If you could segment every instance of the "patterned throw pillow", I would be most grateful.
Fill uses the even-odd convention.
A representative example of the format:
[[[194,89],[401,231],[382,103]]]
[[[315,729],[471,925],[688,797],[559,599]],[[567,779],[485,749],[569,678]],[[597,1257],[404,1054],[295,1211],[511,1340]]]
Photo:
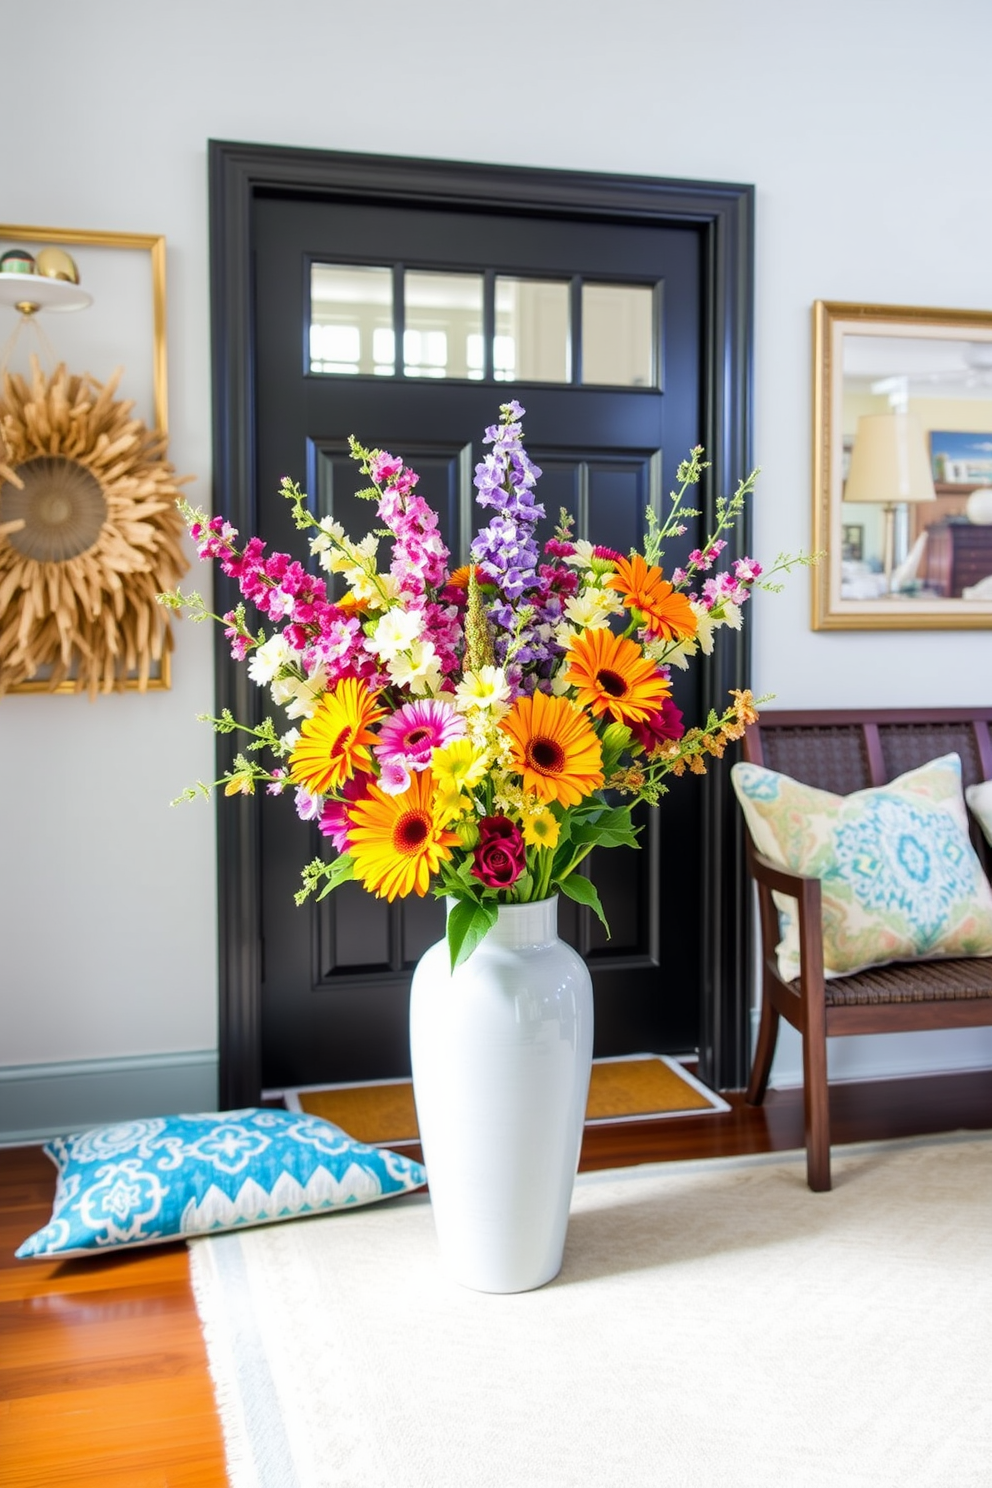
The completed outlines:
[[[368,1203],[423,1186],[427,1178],[421,1165],[396,1153],[355,1142],[339,1128],[319,1118],[264,1108],[233,1112],[154,1118],[100,1128],[49,1142],[44,1149],[60,1171],[50,1223],[21,1244],[16,1257],[79,1255],[261,1224]]]
[[[896,960],[992,955],[992,891],[969,838],[959,756],[951,753],[903,775],[884,787],[863,790],[846,797],[819,790],[758,765],[739,763],[731,771],[734,786],[757,850],[780,866],[822,880],[825,976],[837,977]],[[780,975],[787,981],[800,975],[796,900],[776,894],[783,937],[777,949]]]
[[[977,820],[986,839],[992,844],[992,780],[967,787],[965,794],[967,803]]]

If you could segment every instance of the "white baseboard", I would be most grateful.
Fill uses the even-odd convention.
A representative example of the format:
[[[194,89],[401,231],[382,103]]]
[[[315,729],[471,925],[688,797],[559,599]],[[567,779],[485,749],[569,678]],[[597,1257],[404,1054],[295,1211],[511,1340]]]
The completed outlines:
[[[828,1077],[831,1082],[904,1078],[928,1074],[939,1074],[992,1069],[992,1027],[983,1027],[830,1038],[827,1043]],[[770,1088],[784,1089],[802,1086],[802,1055],[800,1034],[782,1019],[769,1084]],[[757,1037],[759,1011],[752,1011],[752,1051]]]
[[[188,1052],[36,1065],[0,1067],[0,1145],[17,1145],[36,1142],[107,1123],[117,1123],[150,1116],[215,1110],[217,1105],[217,1051]]]

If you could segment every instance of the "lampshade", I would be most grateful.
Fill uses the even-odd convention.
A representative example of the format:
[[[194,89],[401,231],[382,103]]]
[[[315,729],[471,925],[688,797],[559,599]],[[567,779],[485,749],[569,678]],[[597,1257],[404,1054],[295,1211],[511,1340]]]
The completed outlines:
[[[914,416],[903,412],[860,416],[858,421],[843,500],[852,503],[895,503],[932,501],[936,499],[926,443],[921,429]]]

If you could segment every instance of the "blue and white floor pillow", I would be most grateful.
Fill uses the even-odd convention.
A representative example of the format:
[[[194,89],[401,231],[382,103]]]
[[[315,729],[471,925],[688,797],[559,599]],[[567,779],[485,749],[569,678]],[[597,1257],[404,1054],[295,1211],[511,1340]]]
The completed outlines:
[[[104,1127],[50,1141],[43,1149],[58,1167],[59,1177],[50,1222],[19,1246],[18,1258],[81,1255],[267,1223],[370,1203],[423,1186],[427,1177],[422,1165],[397,1153],[356,1142],[339,1128],[319,1118],[277,1110],[253,1108],[234,1112],[154,1118]]]

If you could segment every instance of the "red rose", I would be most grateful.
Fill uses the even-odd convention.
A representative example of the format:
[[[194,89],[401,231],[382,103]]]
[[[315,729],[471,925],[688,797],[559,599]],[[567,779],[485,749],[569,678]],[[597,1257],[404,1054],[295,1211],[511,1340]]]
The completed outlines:
[[[664,698],[658,711],[643,722],[628,722],[632,736],[649,752],[665,741],[681,739],[685,731],[682,713],[670,698]]]
[[[474,865],[470,873],[488,887],[498,889],[510,887],[525,869],[525,845],[520,828],[506,816],[498,815],[481,819],[479,823],[479,841],[474,850]]]

